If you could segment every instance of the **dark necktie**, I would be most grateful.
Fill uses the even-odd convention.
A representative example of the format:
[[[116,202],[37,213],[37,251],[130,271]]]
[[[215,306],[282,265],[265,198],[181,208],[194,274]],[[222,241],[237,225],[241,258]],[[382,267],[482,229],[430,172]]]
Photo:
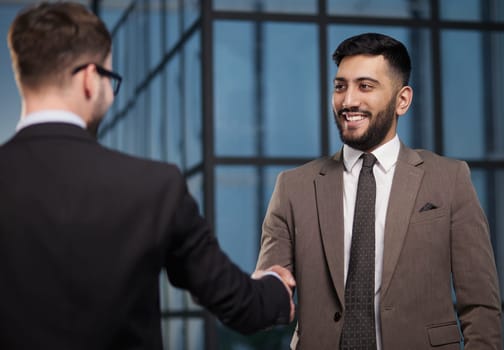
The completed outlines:
[[[376,185],[373,173],[373,167],[377,159],[370,153],[362,154],[363,162],[362,168],[359,176],[355,208],[353,226],[349,265],[345,290],[345,308],[344,321],[341,339],[341,350],[376,350],[375,314],[374,310],[375,247],[375,215]]]

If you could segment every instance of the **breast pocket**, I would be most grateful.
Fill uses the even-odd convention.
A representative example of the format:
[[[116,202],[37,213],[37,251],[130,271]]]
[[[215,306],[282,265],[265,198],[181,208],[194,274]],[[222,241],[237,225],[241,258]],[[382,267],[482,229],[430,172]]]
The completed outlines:
[[[423,223],[438,220],[444,217],[448,216],[449,213],[447,208],[442,207],[442,208],[431,209],[431,210],[421,212],[417,212],[413,214],[410,220],[410,225],[419,223]]]

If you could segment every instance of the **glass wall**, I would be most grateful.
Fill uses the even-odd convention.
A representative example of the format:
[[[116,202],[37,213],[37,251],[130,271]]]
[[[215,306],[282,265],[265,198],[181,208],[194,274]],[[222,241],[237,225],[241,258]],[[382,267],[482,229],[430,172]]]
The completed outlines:
[[[124,76],[124,87],[100,130],[100,139],[105,144],[132,154],[177,164],[187,176],[191,191],[198,200],[202,211],[213,225],[222,247],[239,266],[250,274],[254,269],[260,243],[261,224],[278,172],[333,153],[342,147],[329,105],[336,68],[330,57],[341,40],[358,33],[374,31],[392,35],[406,44],[413,61],[411,84],[414,90],[413,106],[398,122],[401,141],[414,148],[426,148],[441,154],[467,161],[471,167],[474,182],[489,221],[503,292],[504,288],[504,247],[502,214],[504,207],[504,86],[504,5],[498,0],[273,0],[207,0],[137,0],[120,9],[109,5],[105,0],[100,11],[114,33],[114,68]],[[187,294],[162,283],[165,349],[287,349],[293,327],[278,328],[249,337],[243,337],[219,325],[215,327]]]

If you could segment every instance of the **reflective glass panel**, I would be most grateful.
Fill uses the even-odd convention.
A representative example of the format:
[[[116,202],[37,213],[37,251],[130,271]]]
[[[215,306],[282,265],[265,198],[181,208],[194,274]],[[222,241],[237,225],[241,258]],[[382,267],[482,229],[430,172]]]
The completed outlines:
[[[164,160],[163,158],[164,138],[162,134],[165,123],[166,113],[162,109],[162,95],[163,91],[162,84],[162,75],[157,75],[151,82],[148,88],[149,105],[146,117],[148,118],[149,122],[148,137],[146,141],[148,145],[148,157],[157,160]]]
[[[200,1],[203,1],[201,0],[182,0],[183,4],[184,20],[184,30],[188,29],[196,20],[199,16],[200,12]]]
[[[254,166],[219,166],[216,171],[216,232],[220,244],[233,261],[237,263],[241,268],[250,273],[254,271],[259,251],[262,222],[278,175],[281,171],[291,167],[279,166],[258,167]]]
[[[306,24],[268,23],[264,24],[247,22],[220,21],[215,24],[214,58],[215,128],[215,150],[217,155],[238,156],[315,156],[319,154],[319,119],[318,56],[317,31],[315,26]]]
[[[179,5],[179,0],[165,0],[165,22],[163,23],[164,29],[164,33],[163,38],[165,43],[165,47],[167,51],[171,49],[176,42],[180,39],[181,35],[180,25],[181,23],[181,13]]]
[[[161,102],[166,104],[166,116],[167,122],[164,131],[165,143],[166,145],[165,150],[166,160],[176,164],[183,169],[182,159],[183,145],[183,128],[181,108],[182,94],[182,88],[181,83],[182,77],[180,63],[180,55],[175,55],[168,63],[167,67],[164,73],[164,81],[166,84],[166,94]]]
[[[145,12],[145,15],[148,27],[148,36],[144,40],[144,44],[148,44],[149,49],[148,52],[149,55],[148,60],[149,65],[148,66],[149,70],[153,69],[157,65],[159,64],[163,54],[162,35],[162,24],[163,12],[161,12],[162,0],[151,0],[145,4],[148,4],[148,11]]]
[[[364,1],[360,0],[328,0],[327,5],[329,15],[346,15],[359,16],[382,17],[415,18],[427,18],[430,14],[430,0],[418,0],[414,1],[408,0],[368,0]]]
[[[2,79],[0,86],[0,104],[2,107],[2,116],[0,119],[0,144],[4,143],[14,135],[16,126],[18,122],[21,111],[21,106],[19,94],[16,85],[10,61],[8,48],[5,39],[12,21],[22,6],[16,5],[2,5],[0,8],[0,37],[4,40],[0,48],[0,75]]]
[[[184,78],[183,82],[184,88],[183,90],[184,94],[184,113],[183,113],[185,124],[185,145],[186,165],[188,169],[202,162],[203,140],[203,131],[202,100],[201,94],[202,90],[201,55],[201,48],[200,33],[198,30],[186,44],[184,48]]]
[[[330,148],[332,153],[343,147],[335,123],[331,105],[331,97],[333,89],[332,81],[337,72],[337,67],[332,58],[332,54],[340,43],[348,37],[368,32],[376,32],[388,35],[402,42],[408,50],[412,63],[412,69],[410,83],[414,91],[412,104],[407,113],[399,118],[397,133],[402,141],[407,145],[414,148],[422,148],[433,149],[433,127],[432,94],[432,72],[430,35],[428,30],[387,27],[369,26],[348,26],[334,25],[329,28],[328,45],[329,78],[327,78],[329,95],[328,100],[328,113],[330,137]]]
[[[216,233],[221,247],[235,263],[248,273],[252,273],[255,269],[260,238],[260,227],[263,213],[260,206],[260,195],[258,190],[259,180],[258,169],[250,166],[219,166],[215,171],[216,193]]]
[[[215,154],[220,155],[236,155],[249,156],[256,153],[256,120],[258,113],[258,106],[254,102],[254,94],[255,68],[253,59],[254,55],[253,45],[254,27],[251,22],[233,22],[226,21],[217,23],[214,27],[214,81]]]
[[[502,65],[504,45],[504,35],[500,33],[490,33],[484,32],[447,30],[442,32],[441,40],[442,60],[442,82],[444,145],[444,150],[447,155],[459,158],[469,159],[476,158],[502,158],[504,154],[504,137],[503,106],[502,98],[504,73]]]
[[[238,1],[234,0],[214,0],[213,2],[215,10],[236,11],[242,11],[251,12],[255,11],[260,12],[269,12],[292,13],[317,13],[317,0],[242,0]]]
[[[445,20],[479,21],[504,21],[504,2],[500,1],[469,0],[443,0],[439,2],[439,9],[440,17]]]

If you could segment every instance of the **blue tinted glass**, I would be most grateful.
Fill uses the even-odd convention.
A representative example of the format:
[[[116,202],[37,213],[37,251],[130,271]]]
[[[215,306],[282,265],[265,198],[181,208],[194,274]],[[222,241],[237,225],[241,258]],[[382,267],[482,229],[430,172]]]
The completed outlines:
[[[0,144],[4,143],[14,134],[16,125],[19,119],[21,113],[20,100],[9,58],[9,52],[5,42],[0,47],[0,75],[2,78],[2,82],[0,85],[0,104],[2,107],[2,118],[0,118]],[[0,36],[5,40],[10,25],[15,16],[22,6],[12,5],[2,5],[0,8]]]
[[[478,32],[462,31],[443,31],[441,36],[442,76],[443,125],[444,137],[444,153],[449,156],[460,158],[477,158],[486,157],[485,142],[485,119],[490,116],[485,116],[484,101],[485,86],[491,86],[488,81],[492,77],[483,76],[483,65],[486,64],[482,55],[483,49],[482,34]]]
[[[319,65],[317,28],[310,24],[299,24],[267,23],[264,28],[264,38],[265,44],[263,50],[264,59],[263,94],[264,105],[263,142],[264,151],[267,156],[317,157],[320,153],[320,144]]]
[[[430,35],[427,30],[388,27],[368,26],[345,26],[335,25],[330,27],[328,39],[328,57],[331,58],[333,53],[339,44],[348,37],[367,32],[376,32],[388,35],[402,42],[408,50],[412,63],[412,69],[410,83],[414,91],[412,104],[407,113],[399,118],[397,133],[402,141],[410,147],[433,149],[433,143],[432,78],[432,74]],[[333,60],[329,58],[329,76],[327,80],[329,88],[328,105],[328,113],[330,136],[330,148],[333,153],[342,147],[337,127],[335,125],[331,104],[331,96],[333,88],[332,81],[338,70]]]
[[[108,6],[107,1],[103,1],[102,6],[100,10],[100,17],[102,20],[106,25],[108,30],[111,31],[114,29],[118,21],[123,13],[125,9],[126,8],[120,7]]]
[[[441,18],[447,20],[480,20],[481,18],[482,10],[481,6],[484,1],[478,0],[445,0],[439,2],[439,13]]]
[[[199,17],[200,13],[200,1],[202,0],[182,0],[184,12],[184,30],[188,29],[191,25],[193,25],[197,18]]]
[[[162,86],[162,75],[157,75],[151,82],[148,88],[148,100],[149,104],[147,113],[144,118],[148,121],[148,137],[146,141],[148,145],[148,157],[157,160],[164,160],[164,138],[161,133],[162,133],[166,115],[162,109],[162,95],[163,91]]]
[[[238,1],[234,0],[214,0],[213,2],[215,10],[238,11],[245,11],[250,12],[254,11],[263,12],[301,13],[315,13],[317,10],[317,0],[242,0]]]
[[[479,21],[504,21],[504,2],[500,1],[465,0],[444,0],[439,2],[439,9],[440,17],[445,20]]]
[[[215,149],[217,155],[253,156],[315,156],[319,154],[319,124],[318,51],[316,27],[311,25],[275,23],[260,24],[219,21],[215,26],[214,70],[215,112]]]
[[[118,95],[114,97],[114,102],[112,108],[118,111],[122,110],[126,106],[127,102],[127,97],[129,96],[131,89],[131,84],[129,80],[127,68],[127,64],[128,58],[126,49],[128,44],[126,38],[127,35],[126,30],[126,26],[123,26],[118,29],[113,38],[113,47],[112,45],[113,52],[112,56],[113,62],[113,69],[123,76],[123,80]]]
[[[164,349],[176,349],[178,350],[183,349],[187,349],[185,336],[186,332],[186,320],[181,318],[171,317],[169,319],[165,319],[162,324],[162,328],[163,344],[165,345]]]
[[[234,262],[248,273],[254,272],[260,241],[260,229],[264,212],[260,211],[259,179],[258,173],[260,170],[250,166],[219,166],[216,170],[215,178],[216,194],[216,233],[221,246]]]
[[[254,96],[255,68],[253,59],[254,53],[253,49],[254,27],[251,22],[244,22],[218,21],[214,27],[214,110],[215,154],[220,155],[235,155],[250,156],[256,152],[256,127],[258,111]]]
[[[202,99],[201,95],[202,89],[201,80],[202,82],[201,63],[200,31],[193,35],[184,48],[184,105],[185,139],[186,165],[189,168],[202,162],[203,121],[202,110]]]
[[[146,22],[148,26],[148,37],[143,39],[144,44],[148,45],[149,50],[148,53],[149,54],[148,61],[148,68],[151,69],[158,65],[163,55],[163,51],[161,29],[161,22],[164,14],[160,10],[162,1],[158,0],[150,0],[148,4],[149,4],[149,10],[145,12]]]
[[[415,1],[407,0],[369,0],[365,1],[359,0],[329,0],[327,5],[329,14],[334,15],[344,15],[382,17],[416,18],[427,18],[430,14],[430,0],[419,0]]]
[[[203,319],[196,319],[192,318],[187,320],[187,324],[186,341],[187,346],[186,349],[200,350],[204,350],[206,349],[204,341],[205,337],[204,338],[205,332],[205,323]]]
[[[237,263],[241,268],[248,272],[254,272],[259,250],[262,223],[278,174],[282,171],[293,166],[271,166],[267,167],[245,166],[219,166],[216,170],[216,176],[215,180],[216,186],[216,232],[220,244],[233,261]]]
[[[165,42],[166,51],[167,50],[171,49],[175,43],[179,40],[181,36],[181,32],[180,28],[182,11],[181,12],[178,4],[179,0],[165,0],[165,12],[164,33],[163,38]]]
[[[182,76],[180,66],[180,55],[175,55],[172,60],[169,61],[166,71],[164,73],[164,80],[166,83],[166,95],[163,97],[166,104],[166,108],[167,112],[166,116],[167,120],[166,127],[164,131],[166,139],[166,149],[165,151],[167,156],[166,160],[176,164],[182,168],[183,136],[183,128],[181,111],[182,91],[181,83]]]

